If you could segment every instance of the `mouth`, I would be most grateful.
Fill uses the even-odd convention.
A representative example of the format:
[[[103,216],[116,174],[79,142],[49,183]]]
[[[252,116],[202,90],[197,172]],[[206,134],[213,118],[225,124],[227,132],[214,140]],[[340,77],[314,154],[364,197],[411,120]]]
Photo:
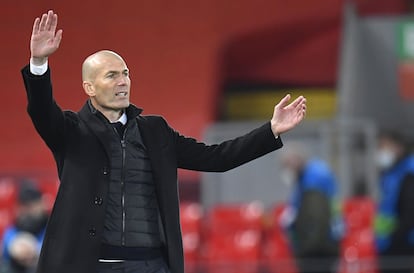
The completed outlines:
[[[129,92],[121,91],[123,92],[119,92],[115,93],[115,96],[120,97],[126,97],[128,93]]]

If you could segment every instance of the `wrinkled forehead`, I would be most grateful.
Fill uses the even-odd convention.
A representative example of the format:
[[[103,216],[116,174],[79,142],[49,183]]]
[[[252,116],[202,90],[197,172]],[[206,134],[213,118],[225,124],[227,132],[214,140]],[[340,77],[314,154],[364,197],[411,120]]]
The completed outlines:
[[[110,54],[105,54],[101,56],[97,56],[97,57],[94,61],[95,65],[94,66],[96,70],[101,71],[122,71],[128,68],[124,60],[120,57],[116,55]]]
[[[84,60],[82,67],[82,80],[94,80],[98,75],[102,76],[103,73],[107,73],[108,71],[112,71],[121,72],[127,70],[127,66],[125,62],[121,56],[114,52],[107,50],[103,50],[105,51],[100,51],[91,55]]]

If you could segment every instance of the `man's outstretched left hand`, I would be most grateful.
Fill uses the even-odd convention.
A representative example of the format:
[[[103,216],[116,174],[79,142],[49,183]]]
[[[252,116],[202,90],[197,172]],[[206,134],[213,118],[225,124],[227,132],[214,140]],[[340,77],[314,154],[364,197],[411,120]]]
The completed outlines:
[[[287,132],[293,128],[303,120],[306,114],[306,98],[300,96],[292,102],[288,104],[291,98],[291,94],[288,94],[275,106],[273,116],[271,120],[271,128],[273,133],[276,137],[283,133]]]

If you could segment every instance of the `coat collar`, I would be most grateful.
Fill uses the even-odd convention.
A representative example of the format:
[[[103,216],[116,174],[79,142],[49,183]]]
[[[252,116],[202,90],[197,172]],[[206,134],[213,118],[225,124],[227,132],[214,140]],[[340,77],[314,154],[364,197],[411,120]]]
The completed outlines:
[[[93,106],[89,98],[83,107],[80,111],[80,113],[86,115],[90,114],[98,116],[101,119],[107,120],[109,122],[105,116],[98,110]],[[131,120],[135,119],[137,116],[141,114],[143,110],[142,109],[137,107],[133,104],[130,104],[126,109],[126,113],[128,121]]]
[[[162,155],[159,143],[159,138],[163,136],[155,135],[153,133],[158,131],[146,116],[139,115],[143,110],[133,105],[130,105],[126,110],[129,122],[135,119],[138,121],[138,127],[141,133],[141,135],[146,146],[153,170],[157,190],[160,190],[164,186],[161,182],[161,177],[165,171],[165,157]],[[109,122],[98,110],[94,109],[89,100],[79,112],[80,118],[84,121],[86,125],[98,139],[109,159],[111,158],[110,143],[110,134],[108,134]]]
[[[84,121],[86,125],[96,136],[99,140],[103,147],[109,159],[111,156],[109,144],[110,142],[108,131],[109,127],[109,120],[99,111],[93,107],[92,103],[88,100],[79,112],[80,118]],[[142,113],[142,109],[139,108],[132,104],[131,103],[127,109],[126,107],[126,113],[128,118],[128,122],[129,122],[135,119]]]

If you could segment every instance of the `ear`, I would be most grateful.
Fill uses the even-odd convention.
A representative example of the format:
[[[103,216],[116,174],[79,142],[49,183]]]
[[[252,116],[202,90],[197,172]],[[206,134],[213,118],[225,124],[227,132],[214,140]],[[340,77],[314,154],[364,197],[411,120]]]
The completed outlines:
[[[91,82],[87,81],[83,81],[83,88],[86,94],[90,97],[96,96],[95,95],[95,90]]]

